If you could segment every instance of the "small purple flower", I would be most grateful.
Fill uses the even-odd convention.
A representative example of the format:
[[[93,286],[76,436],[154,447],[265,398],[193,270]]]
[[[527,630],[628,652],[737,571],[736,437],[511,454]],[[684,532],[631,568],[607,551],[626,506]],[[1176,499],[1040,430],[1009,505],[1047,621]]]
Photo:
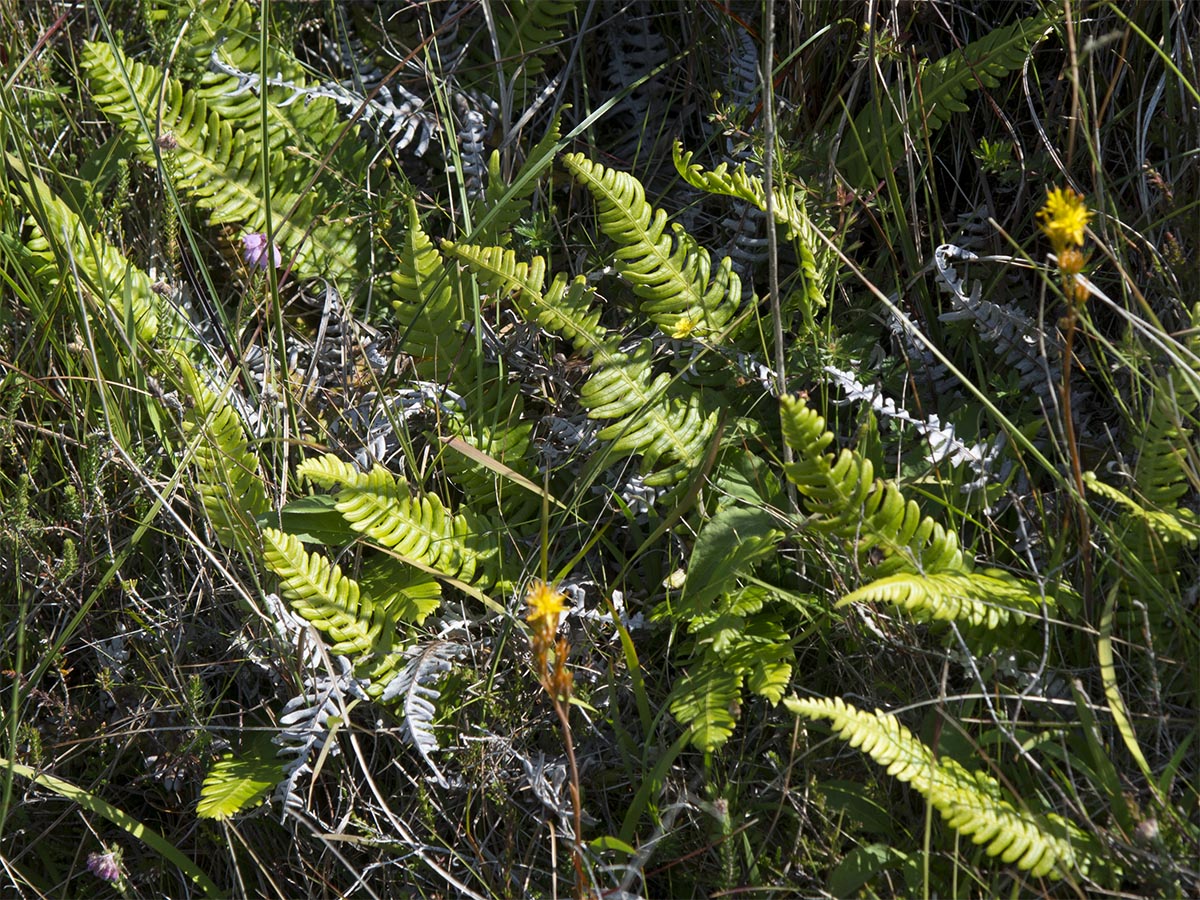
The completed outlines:
[[[244,247],[244,259],[249,267],[265,270],[269,264],[276,268],[282,264],[282,256],[278,246],[269,242],[266,234],[259,232],[243,235],[242,240]]]
[[[115,883],[121,878],[120,861],[116,852],[110,850],[104,853],[90,853],[87,862],[87,869],[97,877],[110,883]]]

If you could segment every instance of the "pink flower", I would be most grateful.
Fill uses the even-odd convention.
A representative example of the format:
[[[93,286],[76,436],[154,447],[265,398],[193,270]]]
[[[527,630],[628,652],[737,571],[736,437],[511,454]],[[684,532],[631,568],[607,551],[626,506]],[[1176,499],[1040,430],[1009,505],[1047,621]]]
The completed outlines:
[[[281,252],[278,246],[269,242],[266,234],[259,232],[243,235],[242,240],[244,247],[244,259],[249,267],[265,270],[269,264],[276,268],[280,266],[282,262]]]
[[[120,863],[117,853],[111,850],[104,853],[90,853],[87,862],[87,868],[97,877],[114,884],[121,878]]]

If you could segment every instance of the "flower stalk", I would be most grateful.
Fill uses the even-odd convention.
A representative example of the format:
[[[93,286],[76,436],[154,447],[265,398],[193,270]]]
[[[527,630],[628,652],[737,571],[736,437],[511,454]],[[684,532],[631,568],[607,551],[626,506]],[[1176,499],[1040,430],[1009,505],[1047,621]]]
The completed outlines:
[[[569,788],[573,809],[574,839],[572,846],[572,856],[576,879],[576,897],[583,898],[587,893],[581,853],[582,829],[582,813],[579,775],[569,718],[570,702],[573,686],[573,676],[566,666],[570,645],[566,638],[557,635],[560,620],[565,611],[564,594],[542,581],[534,581],[527,590],[526,601],[529,610],[526,620],[532,630],[530,636],[535,672],[540,684],[550,699],[560,723],[570,773]]]
[[[1065,344],[1061,390],[1065,441],[1071,461],[1073,478],[1078,496],[1076,513],[1083,570],[1083,599],[1090,619],[1092,575],[1090,547],[1090,531],[1081,461],[1072,415],[1070,378],[1074,357],[1073,346],[1079,315],[1088,297],[1088,288],[1079,277],[1089,259],[1082,250],[1086,229],[1092,215],[1083,197],[1069,187],[1048,190],[1047,201],[1037,215],[1040,221],[1039,226],[1050,242],[1057,261],[1063,293],[1067,303],[1067,311],[1063,321]]]

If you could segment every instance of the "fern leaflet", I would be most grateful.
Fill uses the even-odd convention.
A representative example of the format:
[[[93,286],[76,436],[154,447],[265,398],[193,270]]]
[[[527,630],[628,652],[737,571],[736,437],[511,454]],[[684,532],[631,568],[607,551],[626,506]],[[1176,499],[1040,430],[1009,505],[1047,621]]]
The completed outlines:
[[[22,195],[21,203],[27,208],[33,232],[27,241],[28,250],[41,262],[37,273],[47,284],[74,283],[76,275],[81,276],[118,322],[126,321],[125,306],[127,301],[136,336],[143,341],[152,341],[158,335],[159,319],[148,276],[132,264],[96,230],[89,228],[79,216],[39,178],[30,175],[16,158],[10,156],[7,161],[22,178],[16,184]],[[71,259],[76,269],[68,274],[63,272],[59,260]]]
[[[646,485],[660,486],[676,483],[700,465],[707,444],[716,429],[719,414],[706,406],[705,394],[697,390],[684,390],[674,384],[669,373],[654,375],[652,365],[653,348],[649,341],[644,341],[628,354],[613,350],[603,354],[604,365],[581,388],[581,401],[592,419],[616,419],[597,434],[601,440],[612,441],[612,451],[618,455],[641,454]]]
[[[179,189],[190,192],[199,207],[208,210],[211,223],[240,223],[251,232],[265,232],[267,217],[263,195],[262,156],[257,137],[234,127],[200,97],[154,67],[127,58],[121,51],[106,43],[86,43],[82,61],[98,106],[132,137],[142,160],[153,167],[160,162],[160,138],[169,133],[173,147],[163,168]],[[358,234],[351,227],[313,206],[318,196],[311,191],[303,166],[288,165],[281,151],[272,151],[267,160],[273,186],[271,205],[276,238],[293,257],[292,265],[300,275],[347,280],[358,258]]]
[[[484,248],[442,241],[442,249],[467,265],[487,290],[513,294],[518,307],[526,319],[535,320],[548,330],[569,340],[582,352],[595,352],[603,346],[607,331],[599,324],[600,312],[591,306],[596,291],[588,286],[586,277],[580,275],[568,283],[565,275],[557,274],[545,290],[546,264],[542,257],[534,256],[530,263],[519,262],[512,250],[499,247]]]
[[[1028,585],[1000,571],[987,574],[976,572],[965,574],[944,572],[921,575],[905,572],[878,579],[842,598],[838,606],[859,602],[883,602],[906,610],[919,620],[961,621],[971,626],[993,629],[1009,624],[1021,624],[1027,615],[1040,612],[1040,599],[1030,592]]]
[[[307,553],[296,537],[269,527],[263,529],[263,561],[281,580],[280,592],[291,604],[295,611],[333,641],[331,652],[340,655],[356,655],[370,652],[376,645],[385,623],[385,617],[372,618],[373,604],[363,599],[358,582],[343,574],[340,567],[331,563],[320,553]]]
[[[354,530],[404,557],[466,582],[481,581],[484,577],[478,553],[469,547],[467,540],[472,530],[465,516],[450,516],[437,496],[432,494],[413,495],[405,484],[379,465],[369,473],[362,473],[331,454],[303,462],[297,470],[300,475],[321,486],[336,489],[335,507]]]
[[[193,461],[197,472],[196,487],[206,514],[216,536],[223,545],[233,548],[250,546],[257,541],[256,518],[269,509],[264,484],[259,472],[258,457],[250,450],[242,421],[233,405],[201,383],[191,366],[184,358],[178,357],[189,392],[194,402],[183,421],[184,433],[194,445]]]
[[[741,674],[702,658],[673,690],[669,708],[674,717],[689,727],[691,743],[699,748],[712,749],[726,742],[736,727],[734,712],[740,699],[743,678]]]
[[[795,484],[810,514],[804,528],[853,543],[869,557],[879,554],[882,558],[870,567],[877,580],[847,595],[842,602],[883,601],[903,608],[923,619],[954,620],[993,629],[1008,623],[1018,624],[1053,601],[1030,583],[998,571],[977,574],[959,547],[957,535],[923,514],[915,501],[906,501],[898,486],[875,479],[872,462],[845,448],[836,456],[824,452],[835,438],[825,427],[825,420],[802,400],[786,397],[782,401],[782,422],[785,441],[796,451],[796,460],[785,468],[788,478]]]
[[[968,571],[956,535],[921,514],[915,501],[906,501],[898,488],[875,479],[871,462],[846,449],[835,456],[823,452],[834,440],[833,434],[825,430],[825,420],[801,400],[785,397],[782,401],[784,438],[796,453],[796,461],[786,468],[787,475],[805,499],[811,515],[805,527],[878,547],[886,557],[876,571],[882,575],[901,569],[926,573]]]
[[[202,785],[196,812],[198,817],[224,820],[262,801],[283,776],[283,767],[276,757],[275,750],[269,735],[261,734],[249,741],[240,757],[231,752],[225,754],[212,765]]]
[[[408,202],[409,227],[391,278],[397,297],[392,303],[399,320],[404,350],[414,357],[418,373],[423,377],[435,381],[444,381],[448,379],[463,347],[463,334],[458,327],[463,318],[462,307],[458,297],[457,284],[445,262],[421,227],[419,215],[415,201]]]
[[[439,747],[433,731],[434,701],[440,698],[440,692],[429,685],[451,669],[453,660],[464,650],[460,645],[445,640],[436,640],[411,648],[406,654],[406,664],[384,689],[380,699],[386,701],[400,698],[409,740],[435,775],[440,785],[444,787],[449,785],[429,755]]]

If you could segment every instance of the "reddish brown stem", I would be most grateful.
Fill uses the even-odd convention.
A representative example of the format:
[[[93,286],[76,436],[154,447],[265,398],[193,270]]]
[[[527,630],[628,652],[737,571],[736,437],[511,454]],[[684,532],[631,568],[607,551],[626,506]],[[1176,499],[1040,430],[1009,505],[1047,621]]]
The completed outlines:
[[[581,900],[588,896],[580,847],[582,839],[582,817],[580,783],[569,718],[569,704],[557,695],[549,678],[543,677],[541,681],[543,687],[551,698],[562,729],[564,747],[566,752],[570,774],[569,787],[573,806],[574,838],[572,845],[572,855],[576,879],[576,897]]]

